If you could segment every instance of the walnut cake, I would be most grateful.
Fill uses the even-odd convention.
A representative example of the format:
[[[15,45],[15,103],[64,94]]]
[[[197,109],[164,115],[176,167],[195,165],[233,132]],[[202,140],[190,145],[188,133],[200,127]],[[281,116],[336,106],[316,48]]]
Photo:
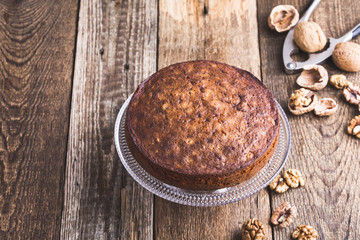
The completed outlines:
[[[170,185],[191,190],[213,190],[236,185],[250,178],[265,166],[273,154],[278,140],[279,128],[279,115],[276,102],[270,92],[257,78],[247,71],[225,64],[212,61],[199,60],[174,64],[160,70],[143,81],[134,93],[127,109],[126,124],[126,130],[127,142],[134,157],[145,170],[156,178]]]

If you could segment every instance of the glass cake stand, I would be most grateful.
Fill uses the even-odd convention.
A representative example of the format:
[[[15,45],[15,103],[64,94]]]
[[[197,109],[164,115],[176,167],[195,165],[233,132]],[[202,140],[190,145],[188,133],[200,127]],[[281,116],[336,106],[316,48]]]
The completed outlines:
[[[114,137],[117,151],[122,163],[130,175],[142,186],[149,191],[158,196],[165,199],[176,203],[193,206],[215,206],[222,205],[238,201],[248,197],[258,192],[267,186],[279,173],[283,167],[287,159],[290,147],[290,139],[291,135],[288,120],[281,106],[277,103],[280,115],[280,132],[277,146],[274,154],[265,167],[258,173],[250,179],[233,187],[224,188],[212,191],[194,191],[183,189],[166,184],[159,180],[153,177],[141,167],[132,155],[128,147],[125,136],[125,128],[126,110],[132,95],[125,101],[116,118]]]

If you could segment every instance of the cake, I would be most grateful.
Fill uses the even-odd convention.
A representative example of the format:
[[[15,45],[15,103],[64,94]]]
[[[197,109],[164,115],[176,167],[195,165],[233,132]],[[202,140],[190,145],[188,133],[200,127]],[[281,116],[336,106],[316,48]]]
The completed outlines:
[[[213,190],[236,185],[251,178],[265,166],[273,154],[278,140],[279,130],[279,115],[276,102],[270,92],[257,78],[247,71],[225,64],[212,61],[199,60],[174,64],[164,68],[155,73],[142,82],[132,96],[127,110],[126,121],[126,139],[132,155],[145,170],[154,177],[167,184],[189,190]]]

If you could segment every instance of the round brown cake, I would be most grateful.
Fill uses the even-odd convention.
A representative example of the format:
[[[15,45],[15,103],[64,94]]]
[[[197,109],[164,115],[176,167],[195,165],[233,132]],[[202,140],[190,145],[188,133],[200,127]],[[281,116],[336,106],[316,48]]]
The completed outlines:
[[[193,190],[212,190],[236,185],[250,178],[264,167],[274,153],[278,138],[279,130],[279,116],[276,103],[270,92],[257,78],[247,71],[221,63],[203,60],[179,63],[163,68],[142,82],[135,92],[128,106],[126,122],[126,132],[128,144],[134,157],[144,169],[156,178],[170,185]]]

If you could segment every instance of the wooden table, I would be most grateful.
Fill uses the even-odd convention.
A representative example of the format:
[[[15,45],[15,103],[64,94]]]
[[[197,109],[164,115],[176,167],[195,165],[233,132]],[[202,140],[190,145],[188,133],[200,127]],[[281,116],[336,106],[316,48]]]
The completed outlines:
[[[154,196],[134,181],[124,169],[116,153],[113,136],[115,118],[123,102],[146,76],[172,63],[195,59],[208,59],[220,61],[249,70],[261,79],[285,109],[291,92],[298,88],[295,83],[296,75],[286,75],[283,70],[281,55],[283,41],[286,35],[271,31],[267,25],[267,18],[272,7],[279,4],[294,4],[301,14],[312,1],[308,0],[240,0],[236,1],[204,0],[111,0],[16,1],[0,0],[0,239],[217,239],[239,239],[240,225],[246,220],[253,217],[260,219],[266,226],[268,239],[290,239],[291,232],[300,224],[310,224],[318,230],[321,239],[360,239],[360,181],[359,140],[346,134],[345,129],[352,117],[357,114],[357,108],[346,103],[340,91],[328,86],[317,94],[335,98],[340,105],[336,115],[323,118],[316,117],[312,113],[301,116],[293,116],[287,111],[292,131],[292,148],[285,168],[297,168],[304,174],[307,186],[278,195],[265,189],[250,198],[226,206],[206,208],[182,206]],[[327,0],[321,2],[311,19],[320,24],[327,36],[339,37],[360,22],[360,3],[356,0]],[[284,201],[288,201],[297,206],[299,215],[288,229],[280,229],[269,225],[270,212]],[[341,73],[329,60],[325,65],[330,74]],[[360,83],[360,73],[345,74],[351,81]]]

